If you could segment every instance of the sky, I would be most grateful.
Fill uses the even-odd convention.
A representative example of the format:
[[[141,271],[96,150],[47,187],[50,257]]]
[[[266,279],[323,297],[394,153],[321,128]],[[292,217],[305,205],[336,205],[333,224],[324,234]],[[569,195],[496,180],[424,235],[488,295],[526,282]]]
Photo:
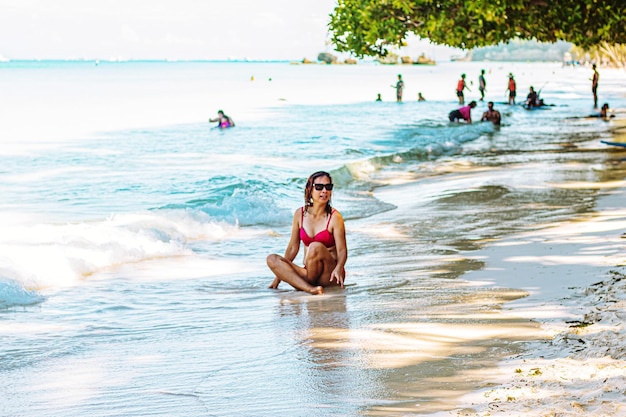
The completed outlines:
[[[333,12],[336,0],[84,0],[0,0],[0,59],[200,59],[301,60],[305,58],[315,60],[320,52],[333,52],[327,29],[329,14]],[[429,55],[429,46],[423,41],[417,43],[426,48],[423,52]]]
[[[265,58],[290,59],[316,56],[326,48],[328,15],[333,11],[335,0],[73,0],[0,0],[0,54],[9,59],[48,58],[96,58],[105,59],[118,57],[128,59],[215,59],[242,58],[261,59]]]

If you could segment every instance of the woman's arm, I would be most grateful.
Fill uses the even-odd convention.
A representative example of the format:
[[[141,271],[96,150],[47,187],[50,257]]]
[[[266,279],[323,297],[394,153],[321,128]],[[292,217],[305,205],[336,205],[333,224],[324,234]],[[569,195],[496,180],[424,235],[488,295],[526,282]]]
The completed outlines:
[[[301,207],[294,212],[292,223],[292,226],[290,239],[284,254],[284,257],[290,261],[293,262],[299,251],[300,245],[300,229]]]
[[[333,237],[334,237],[337,254],[337,263],[331,274],[330,281],[336,280],[340,284],[343,289],[344,285],[344,269],[348,256],[348,252],[345,234],[345,226],[343,218],[340,212],[336,211],[333,217]]]

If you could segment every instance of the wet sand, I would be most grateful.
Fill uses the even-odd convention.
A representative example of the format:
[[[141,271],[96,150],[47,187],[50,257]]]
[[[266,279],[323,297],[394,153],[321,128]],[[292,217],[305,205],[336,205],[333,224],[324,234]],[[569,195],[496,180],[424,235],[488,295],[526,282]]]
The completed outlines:
[[[487,258],[487,269],[466,275],[472,281],[480,281],[488,286],[514,286],[528,291],[529,296],[503,306],[507,313],[541,323],[541,333],[548,337],[525,346],[523,353],[506,359],[500,366],[497,379],[489,372],[484,372],[483,377],[495,385],[462,398],[457,409],[440,415],[477,416],[495,415],[580,416],[626,416],[626,396],[623,388],[626,384],[626,333],[623,320],[626,316],[624,267],[626,260],[626,209],[626,190],[621,183],[598,183],[590,186],[605,187],[611,192],[599,201],[597,212],[539,231],[513,236],[493,244],[480,253]]]
[[[421,180],[418,172],[407,175],[407,183],[381,189],[377,197],[396,206],[385,229],[385,215],[378,216],[379,225],[367,231],[373,235],[401,241],[404,231],[394,229],[391,218],[405,225],[404,216],[419,216],[420,210],[414,203],[415,194],[427,200],[430,194],[441,202],[441,184],[450,187],[450,197],[458,207],[460,190],[481,190],[482,198],[500,187],[554,192],[569,191],[590,203],[581,205],[576,214],[559,216],[558,201],[553,201],[552,216],[538,216],[526,226],[513,226],[510,231],[490,239],[460,236],[454,244],[460,251],[433,259],[432,268],[422,272],[425,277],[455,277],[453,292],[441,285],[440,301],[407,315],[405,323],[381,323],[359,332],[340,335],[326,329],[316,329],[315,339],[320,347],[360,349],[369,367],[393,370],[383,384],[393,395],[386,396],[390,403],[373,405],[365,415],[433,415],[442,416],[533,415],[626,415],[626,402],[623,387],[626,380],[626,362],[624,358],[626,332],[621,321],[626,315],[622,294],[626,283],[622,279],[626,262],[626,211],[625,152],[591,141],[558,151],[572,154],[556,167],[552,159],[514,164],[495,164],[491,167],[455,164],[434,180],[428,177]],[[526,203],[519,210],[546,209],[547,202],[537,201],[535,205]]]

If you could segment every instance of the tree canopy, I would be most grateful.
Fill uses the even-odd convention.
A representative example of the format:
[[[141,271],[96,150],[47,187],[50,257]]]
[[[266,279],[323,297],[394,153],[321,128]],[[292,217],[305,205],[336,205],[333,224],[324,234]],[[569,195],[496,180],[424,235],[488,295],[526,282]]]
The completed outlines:
[[[411,34],[436,43],[466,49],[497,44],[514,39],[534,39],[543,42],[567,41],[581,47],[589,47],[605,42],[612,43],[626,43],[626,0],[505,0],[339,0],[329,23],[332,40],[339,52],[351,52],[358,56],[385,56],[390,48],[403,46],[406,38]]]

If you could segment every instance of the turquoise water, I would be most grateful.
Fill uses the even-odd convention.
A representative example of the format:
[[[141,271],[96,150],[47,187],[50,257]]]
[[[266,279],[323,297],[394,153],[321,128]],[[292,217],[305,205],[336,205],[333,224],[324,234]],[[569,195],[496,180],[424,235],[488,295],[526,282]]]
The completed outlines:
[[[286,63],[126,62],[12,62],[0,64],[1,103],[0,202],[0,386],[4,395],[0,415],[78,416],[91,415],[394,415],[394,410],[412,414],[447,402],[424,387],[464,369],[480,366],[486,352],[504,354],[518,348],[499,339],[473,353],[444,354],[397,365],[385,354],[394,341],[369,346],[365,335],[387,325],[415,322],[416,311],[436,324],[429,312],[458,308],[457,301],[473,292],[462,283],[463,272],[484,267],[479,261],[458,261],[490,239],[593,210],[598,191],[545,188],[539,185],[552,181],[591,181],[616,175],[603,165],[609,156],[598,140],[611,138],[612,122],[572,117],[593,113],[587,68],[561,68],[559,64],[445,63],[432,67],[290,65]],[[293,210],[301,205],[305,178],[319,168],[331,172],[336,186],[332,202],[345,216],[349,249],[347,289],[318,297],[304,296],[283,285],[279,291],[266,289],[273,278],[264,263],[267,254],[285,250]],[[488,123],[451,125],[446,114],[457,106],[454,90],[459,73],[475,74],[487,67],[488,97],[504,115],[499,129]],[[509,71],[515,72],[522,94],[532,82],[551,106],[546,110],[530,111],[502,104]],[[618,109],[626,104],[623,72],[602,74],[600,100]],[[221,108],[238,123],[235,129],[219,131],[206,121]],[[392,102],[396,73],[402,72],[407,86],[404,104]],[[574,167],[581,160],[599,167],[593,170]],[[473,114],[475,121],[486,108],[481,102]],[[418,90],[429,101],[417,103]],[[385,102],[373,102],[380,91]]]

